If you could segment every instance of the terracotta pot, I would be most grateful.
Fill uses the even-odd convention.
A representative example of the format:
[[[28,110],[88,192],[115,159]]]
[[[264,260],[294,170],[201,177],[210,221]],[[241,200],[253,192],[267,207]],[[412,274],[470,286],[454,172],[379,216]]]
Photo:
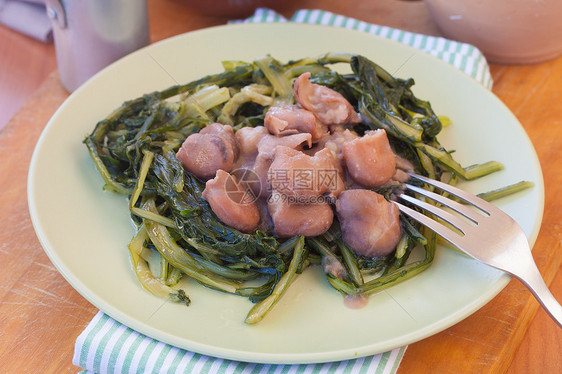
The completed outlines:
[[[497,63],[532,63],[547,60],[562,54],[562,0],[425,0],[428,8],[438,27],[445,37],[475,45],[482,51],[489,61]]]

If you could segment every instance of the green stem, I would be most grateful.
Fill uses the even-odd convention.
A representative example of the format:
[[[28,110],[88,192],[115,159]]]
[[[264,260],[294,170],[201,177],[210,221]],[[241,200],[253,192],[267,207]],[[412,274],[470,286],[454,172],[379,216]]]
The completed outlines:
[[[250,324],[255,324],[261,321],[287,290],[297,273],[299,267],[304,258],[305,253],[304,240],[304,236],[301,235],[294,248],[294,251],[292,259],[288,268],[274,288],[272,294],[252,307],[245,320],[245,323]]]

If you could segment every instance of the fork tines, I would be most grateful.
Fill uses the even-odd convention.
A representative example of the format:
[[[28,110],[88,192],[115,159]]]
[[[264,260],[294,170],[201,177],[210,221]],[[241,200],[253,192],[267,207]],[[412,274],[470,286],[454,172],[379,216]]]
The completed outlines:
[[[471,228],[472,229],[478,225],[481,219],[490,215],[489,203],[484,200],[457,188],[442,182],[437,181],[415,174],[409,174],[413,177],[431,186],[433,186],[465,202],[467,206],[447,197],[410,184],[404,185],[407,189],[419,195],[438,203],[437,205],[426,202],[405,194],[400,195],[401,199],[434,215],[447,223],[458,231],[452,229],[417,211],[402,204],[395,202],[401,211],[429,228],[449,241],[455,242],[458,245],[463,236],[467,234]],[[464,219],[441,208],[438,205],[448,208],[464,217]]]

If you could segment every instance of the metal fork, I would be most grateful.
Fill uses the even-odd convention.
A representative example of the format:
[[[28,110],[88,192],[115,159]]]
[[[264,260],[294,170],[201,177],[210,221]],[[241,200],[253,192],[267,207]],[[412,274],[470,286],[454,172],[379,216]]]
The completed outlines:
[[[417,211],[395,201],[394,202],[402,212],[429,228],[452,244],[480,262],[515,276],[526,286],[557,324],[562,328],[562,307],[553,296],[546,285],[533,259],[529,245],[525,235],[521,228],[512,218],[490,203],[478,197],[450,185],[415,174],[409,174],[414,178],[439,189],[464,201],[466,205],[450,199],[446,197],[413,185],[406,184],[407,189],[432,200],[458,213],[457,215],[409,195],[401,194],[400,198],[440,218],[455,228],[453,229]]]

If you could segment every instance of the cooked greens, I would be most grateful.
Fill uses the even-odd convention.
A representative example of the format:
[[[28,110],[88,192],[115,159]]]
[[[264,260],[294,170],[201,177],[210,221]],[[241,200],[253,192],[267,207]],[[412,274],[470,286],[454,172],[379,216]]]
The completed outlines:
[[[242,233],[221,223],[201,195],[205,183],[183,169],[174,154],[187,137],[213,122],[232,125],[235,130],[245,126],[261,125],[268,107],[281,103],[294,103],[292,80],[304,72],[311,72],[311,82],[327,86],[341,93],[361,115],[363,122],[353,128],[360,134],[373,129],[385,128],[395,153],[413,163],[416,172],[437,179],[472,179],[500,170],[502,166],[497,161],[463,168],[436,139],[443,125],[428,102],[418,98],[412,93],[413,79],[397,79],[380,66],[362,56],[329,53],[318,58],[307,58],[283,63],[267,55],[252,62],[225,61],[223,72],[128,101],[98,124],[84,142],[108,190],[129,196],[131,215],[139,230],[129,245],[132,261],[140,283],[151,293],[189,304],[187,293],[180,288],[180,277],[187,276],[212,289],[245,297],[254,303],[246,319],[247,324],[259,323],[280,298],[296,276],[310,265],[323,265],[329,283],[341,294],[349,296],[368,295],[412,277],[431,265],[435,250],[436,235],[404,216],[400,216],[402,227],[402,237],[395,252],[388,257],[367,258],[357,254],[342,241],[338,220],[325,234],[315,237],[297,236],[283,241],[269,232]],[[401,188],[397,185],[374,190],[389,198]],[[337,63],[349,65],[351,73],[341,74],[328,67]],[[420,260],[407,262],[416,246],[424,252]],[[488,196],[502,196],[513,191],[507,187]],[[518,184],[513,190],[527,188],[527,184]]]

